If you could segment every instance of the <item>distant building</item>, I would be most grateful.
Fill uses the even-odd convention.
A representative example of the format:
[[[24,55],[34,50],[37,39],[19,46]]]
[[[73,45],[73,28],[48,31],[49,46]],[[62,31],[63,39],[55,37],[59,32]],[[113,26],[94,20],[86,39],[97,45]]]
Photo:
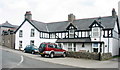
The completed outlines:
[[[6,46],[10,48],[13,48],[15,43],[15,37],[14,32],[17,28],[18,26],[10,24],[7,20],[6,22],[0,25],[0,44],[4,46]]]
[[[73,51],[77,52],[82,51],[91,52],[95,52],[100,53],[98,52],[105,53],[112,53],[112,56],[118,55],[118,46],[120,29],[119,24],[118,17],[116,14],[116,12],[114,8],[112,11],[112,16],[108,16],[92,18],[80,19],[75,19],[75,17],[73,14],[69,14],[68,17],[68,21],[55,22],[49,23],[45,23],[34,20],[32,20],[32,15],[30,11],[26,12],[25,16],[25,20],[23,22],[18,28],[15,32],[16,34],[15,39],[15,49],[24,49],[26,45],[31,45],[29,44],[35,45],[39,47],[40,43],[45,42],[52,42],[59,43],[63,46],[62,48],[68,51]]]

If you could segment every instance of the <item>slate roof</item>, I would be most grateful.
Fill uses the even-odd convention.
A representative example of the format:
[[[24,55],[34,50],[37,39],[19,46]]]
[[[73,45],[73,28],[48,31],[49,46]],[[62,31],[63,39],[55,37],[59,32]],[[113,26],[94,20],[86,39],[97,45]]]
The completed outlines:
[[[45,24],[45,23],[34,20],[31,21],[34,26],[40,31],[45,31],[46,33],[47,29],[46,26],[47,28],[47,24]]]
[[[38,27],[39,31],[53,32],[66,31],[66,29],[69,24],[69,22],[67,21],[56,22],[46,23],[41,22],[33,20],[32,19],[32,23],[37,29]],[[94,18],[90,18],[82,19],[73,20],[75,21],[73,23],[75,27],[76,25],[77,30],[89,30],[90,28],[89,27],[95,20],[98,21],[100,21],[98,19],[100,18],[98,17]],[[115,19],[111,16],[107,16],[105,17],[101,17],[101,24],[104,28],[105,29],[110,28],[114,28],[115,23]]]
[[[15,25],[10,24],[7,20],[6,22],[0,25],[0,27],[4,27],[11,28],[17,28],[19,26]]]
[[[71,22],[67,21],[54,22],[48,23],[41,22],[34,20],[30,21],[26,19],[25,20],[19,27],[16,31],[16,33],[18,29],[23,25],[26,20],[32,24],[30,25],[33,25],[38,31],[51,32],[57,32],[66,31],[67,25],[68,27],[70,23]],[[97,18],[92,18],[78,19],[73,21],[73,25],[78,29],[76,30],[90,30],[89,26],[96,20],[97,21],[99,21],[99,17],[95,17]],[[111,29],[114,28],[115,22],[116,21],[115,18],[114,18],[111,16],[104,16],[106,17],[101,17],[100,22],[101,20],[101,27],[102,25],[104,29],[109,29],[107,28]]]
[[[56,39],[58,40],[55,42],[60,43],[62,42],[63,43],[71,43],[75,42],[78,43],[91,42],[91,39],[89,38],[83,38],[79,39]]]

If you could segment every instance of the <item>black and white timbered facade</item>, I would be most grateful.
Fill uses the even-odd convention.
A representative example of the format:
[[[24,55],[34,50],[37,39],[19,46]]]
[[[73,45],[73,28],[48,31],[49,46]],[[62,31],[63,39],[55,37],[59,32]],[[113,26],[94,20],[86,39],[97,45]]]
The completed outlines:
[[[112,16],[98,17],[94,18],[80,19],[75,19],[75,17],[73,14],[69,14],[68,17],[68,21],[55,22],[49,23],[45,23],[33,20],[32,19],[32,15],[30,11],[26,12],[25,16],[25,20],[24,21],[19,27],[16,31],[16,42],[15,49],[24,49],[25,46],[31,44],[31,43],[37,46],[38,46],[43,42],[49,42],[60,43],[62,46],[62,48],[68,51],[73,51],[77,52],[80,51],[91,52],[95,52],[108,53],[108,52],[112,53],[113,57],[114,55],[118,55],[118,51],[119,45],[118,46],[119,38],[119,25],[118,18],[116,14],[115,9],[113,9],[112,12]]]

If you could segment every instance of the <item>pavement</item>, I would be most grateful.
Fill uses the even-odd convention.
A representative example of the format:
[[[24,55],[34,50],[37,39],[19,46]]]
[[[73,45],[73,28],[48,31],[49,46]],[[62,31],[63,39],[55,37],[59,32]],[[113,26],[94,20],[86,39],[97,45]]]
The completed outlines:
[[[119,67],[119,63],[117,58],[109,60],[103,61],[93,60],[87,59],[83,59],[71,58],[67,57],[63,58],[61,57],[49,58],[45,57],[47,58],[40,57],[42,56],[36,54],[36,55],[31,54],[27,53],[24,53],[21,51],[16,50],[7,48],[5,47],[0,46],[0,50],[1,49],[12,52],[19,54],[22,54],[24,56],[38,60],[39,60],[52,63],[65,65],[77,67],[84,68],[118,68]]]

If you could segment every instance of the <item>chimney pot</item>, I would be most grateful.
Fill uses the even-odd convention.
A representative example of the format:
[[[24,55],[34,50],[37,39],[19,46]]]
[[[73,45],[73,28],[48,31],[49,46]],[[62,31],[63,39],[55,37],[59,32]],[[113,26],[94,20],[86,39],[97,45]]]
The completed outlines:
[[[26,11],[25,15],[25,19],[32,20],[32,16],[31,11]]]
[[[116,12],[114,8],[113,7],[112,13],[112,15],[115,19],[116,17]]]

